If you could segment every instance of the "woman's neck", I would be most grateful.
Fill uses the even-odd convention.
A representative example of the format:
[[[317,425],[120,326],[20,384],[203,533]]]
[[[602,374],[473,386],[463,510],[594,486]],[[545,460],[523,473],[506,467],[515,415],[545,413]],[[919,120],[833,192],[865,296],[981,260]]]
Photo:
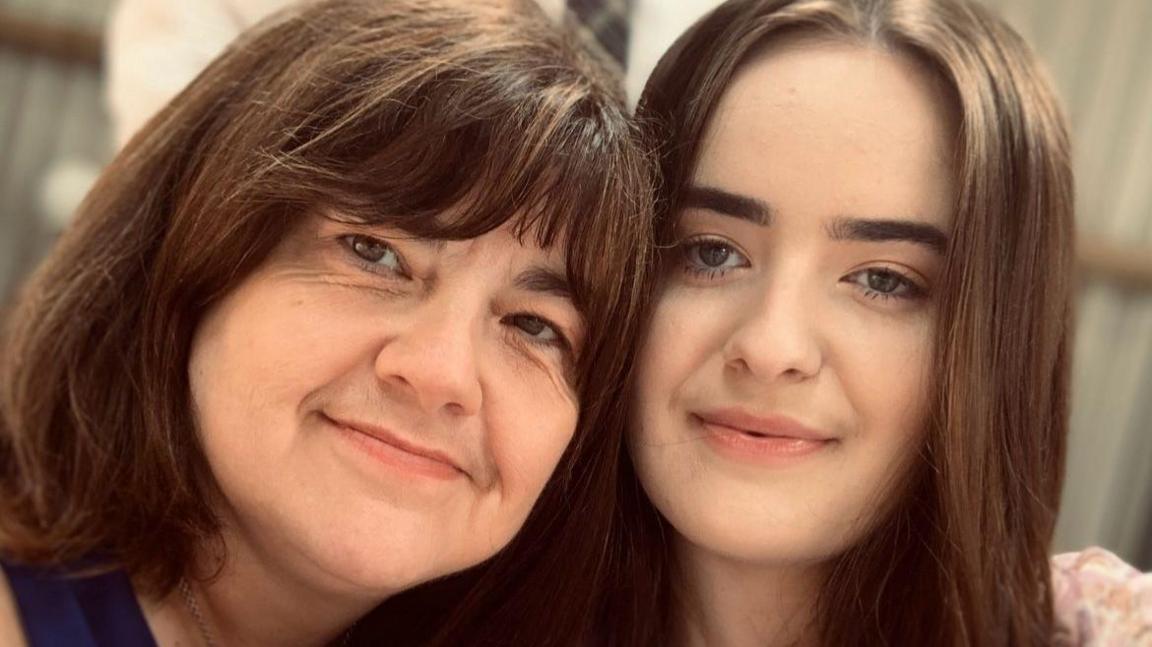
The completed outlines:
[[[677,595],[679,610],[676,631],[685,647],[807,647],[817,645],[815,611],[822,576],[819,565],[763,565],[731,558],[692,544],[680,537],[677,550],[681,588]]]
[[[298,558],[278,559],[258,550],[238,533],[225,531],[223,544],[227,547],[227,558],[223,559],[207,546],[201,549],[195,567],[187,578],[189,596],[177,589],[161,600],[143,600],[145,616],[159,644],[206,645],[205,633],[209,634],[213,645],[245,646],[266,645],[325,645],[337,640],[357,620],[386,597],[383,593],[360,591],[325,579],[322,574],[308,571]]]

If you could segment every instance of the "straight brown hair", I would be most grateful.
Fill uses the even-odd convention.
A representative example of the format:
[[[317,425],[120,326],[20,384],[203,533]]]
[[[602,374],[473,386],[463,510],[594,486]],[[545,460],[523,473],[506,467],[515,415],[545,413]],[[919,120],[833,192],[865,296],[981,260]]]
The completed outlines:
[[[57,565],[96,556],[108,567],[125,569],[149,594],[164,595],[180,579],[196,544],[218,537],[209,467],[198,445],[186,373],[191,340],[202,314],[258,266],[299,219],[321,209],[358,222],[390,224],[422,237],[467,240],[512,221],[519,235],[565,250],[574,300],[588,323],[589,335],[572,379],[582,406],[578,430],[529,522],[529,536],[506,551],[497,564],[520,564],[504,575],[514,585],[538,562],[563,547],[564,568],[539,569],[531,580],[543,590],[592,590],[604,542],[583,539],[606,534],[623,419],[619,386],[628,369],[650,262],[651,174],[616,79],[528,0],[332,0],[307,3],[271,19],[237,41],[143,129],[108,167],[54,250],[23,290],[4,327],[0,365],[0,550],[8,559]],[[479,572],[462,589],[480,603],[504,590],[487,585]],[[545,612],[562,627],[569,607]],[[535,544],[562,537],[543,552]],[[565,539],[578,526],[588,533]]]
[[[657,249],[669,247],[682,196],[692,177],[709,119],[740,67],[778,39],[797,33],[888,49],[910,57],[934,73],[951,94],[959,122],[955,162],[958,190],[954,226],[937,304],[936,367],[927,437],[915,469],[891,491],[900,495],[865,539],[836,559],[816,609],[822,640],[826,645],[1048,645],[1053,635],[1049,553],[1062,480],[1067,418],[1073,190],[1066,125],[1050,87],[1021,37],[973,2],[943,0],[729,0],[693,25],[660,60],[641,98],[638,113],[658,151],[661,185],[656,214]],[[666,536],[673,532],[645,497],[629,464],[622,466],[619,581],[602,606],[601,630],[592,643],[615,645],[672,645],[678,576]]]

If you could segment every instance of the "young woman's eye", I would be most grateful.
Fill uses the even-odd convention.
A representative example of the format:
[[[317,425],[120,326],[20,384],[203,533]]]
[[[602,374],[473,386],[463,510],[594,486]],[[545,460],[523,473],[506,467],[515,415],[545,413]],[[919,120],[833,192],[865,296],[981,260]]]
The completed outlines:
[[[884,268],[868,268],[848,275],[844,280],[860,287],[868,297],[887,299],[893,298],[910,299],[922,298],[925,294],[925,289],[897,271]]]
[[[568,348],[568,343],[557,327],[547,320],[531,314],[514,314],[505,318],[505,323],[518,329],[535,344]]]
[[[697,239],[687,241],[681,245],[685,271],[698,275],[703,274],[711,278],[722,275],[733,269],[748,266],[748,260],[733,246],[721,240],[711,239]]]
[[[383,241],[372,237],[360,234],[353,234],[342,237],[345,245],[363,262],[371,266],[394,274],[403,275],[407,274],[402,261],[399,255],[394,248]]]

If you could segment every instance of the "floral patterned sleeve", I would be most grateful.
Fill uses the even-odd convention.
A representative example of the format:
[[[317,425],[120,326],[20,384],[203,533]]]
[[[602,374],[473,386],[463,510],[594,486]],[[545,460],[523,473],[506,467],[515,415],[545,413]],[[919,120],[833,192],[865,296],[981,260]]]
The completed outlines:
[[[1092,547],[1081,552],[1058,555],[1052,561],[1053,595],[1057,633],[1054,644],[1060,647],[1152,647],[1152,573],[1142,573],[1103,548]]]

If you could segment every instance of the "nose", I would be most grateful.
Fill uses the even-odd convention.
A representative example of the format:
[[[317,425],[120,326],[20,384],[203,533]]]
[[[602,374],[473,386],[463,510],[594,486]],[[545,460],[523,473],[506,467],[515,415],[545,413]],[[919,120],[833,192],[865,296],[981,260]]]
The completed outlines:
[[[817,376],[824,362],[818,330],[818,316],[798,285],[779,285],[769,287],[749,303],[727,341],[723,350],[726,369],[742,375],[749,375],[761,380],[772,381],[799,382]]]
[[[429,414],[444,414],[460,417],[478,414],[483,398],[477,354],[480,346],[477,332],[481,325],[479,308],[442,299],[439,303],[427,302],[415,305],[377,354],[374,367],[379,382],[396,396],[412,402]]]

